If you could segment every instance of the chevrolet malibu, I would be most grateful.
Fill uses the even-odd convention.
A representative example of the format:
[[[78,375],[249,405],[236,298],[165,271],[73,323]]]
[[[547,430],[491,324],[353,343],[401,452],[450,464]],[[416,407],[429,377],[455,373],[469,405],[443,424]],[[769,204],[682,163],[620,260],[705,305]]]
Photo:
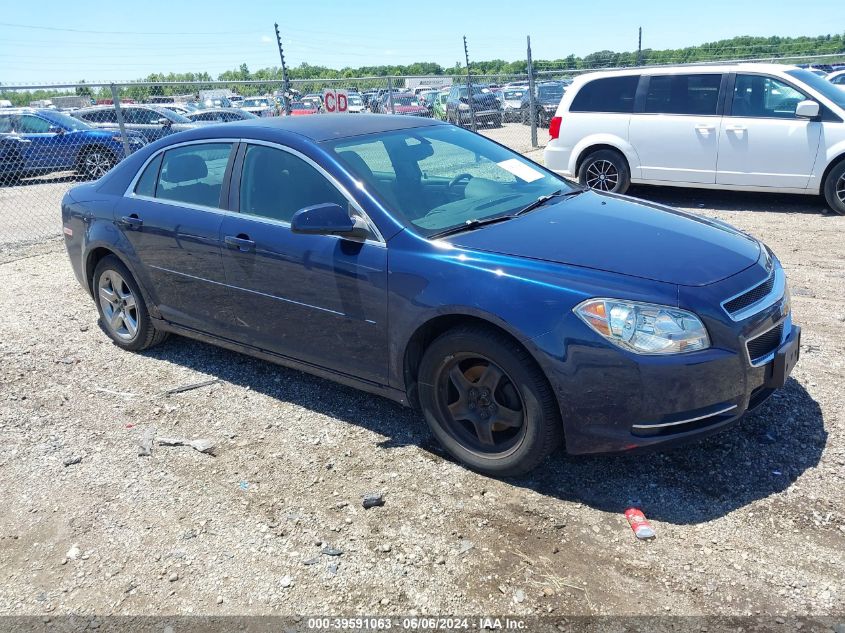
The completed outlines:
[[[437,439],[454,457],[476,470],[501,477],[532,470],[562,442],[571,454],[620,451],[678,443],[729,428],[783,385],[799,356],[800,327],[793,325],[784,271],[770,248],[723,223],[613,194],[586,190],[483,137],[453,125],[416,117],[327,115],[318,117],[262,119],[210,126],[175,134],[140,149],[98,181],[72,188],[61,203],[66,246],[76,277],[94,299],[104,329],[118,347],[135,352],[159,343],[173,332],[322,376],[420,409]]]

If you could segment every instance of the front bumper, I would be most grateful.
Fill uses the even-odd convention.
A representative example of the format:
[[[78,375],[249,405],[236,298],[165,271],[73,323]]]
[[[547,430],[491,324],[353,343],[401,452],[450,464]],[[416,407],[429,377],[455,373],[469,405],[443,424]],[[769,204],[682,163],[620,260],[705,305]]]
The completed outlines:
[[[701,438],[733,426],[785,384],[799,357],[801,329],[792,323],[788,296],[784,295],[755,314],[741,321],[733,322],[723,313],[721,305],[711,300],[707,292],[725,298],[734,294],[726,287],[733,285],[742,289],[758,282],[760,269],[755,266],[729,280],[706,287],[681,291],[682,307],[691,309],[702,317],[710,333],[712,346],[706,350],[679,355],[651,356],[628,353],[589,336],[571,335],[576,329],[572,323],[564,323],[559,331],[553,331],[533,340],[543,351],[540,361],[558,397],[568,452],[574,454],[618,452],[653,447],[666,447]],[[752,361],[748,351],[773,330],[778,332],[765,356]],[[685,294],[706,298],[697,306],[684,301]],[[704,304],[712,306],[707,313]]]

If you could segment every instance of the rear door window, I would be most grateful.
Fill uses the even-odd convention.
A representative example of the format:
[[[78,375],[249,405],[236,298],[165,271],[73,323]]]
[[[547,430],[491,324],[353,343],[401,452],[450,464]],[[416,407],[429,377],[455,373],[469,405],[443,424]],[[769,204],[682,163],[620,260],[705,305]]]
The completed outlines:
[[[639,80],[639,75],[628,76],[599,78],[591,81],[583,86],[575,97],[570,107],[571,112],[633,113],[634,98]]]
[[[719,90],[722,78],[722,74],[690,74],[688,75],[656,75],[650,77],[645,102],[645,113],[652,113],[690,115],[717,115]]]
[[[156,198],[219,209],[222,187],[232,147],[232,143],[204,143],[182,146],[169,150],[164,153],[155,191]]]

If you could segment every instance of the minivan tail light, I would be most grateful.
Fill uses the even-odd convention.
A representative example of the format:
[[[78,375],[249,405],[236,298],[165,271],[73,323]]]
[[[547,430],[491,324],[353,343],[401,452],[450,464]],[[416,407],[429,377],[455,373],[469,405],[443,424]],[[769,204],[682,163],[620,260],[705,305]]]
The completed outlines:
[[[551,139],[555,139],[559,138],[560,129],[562,122],[562,117],[556,116],[551,119],[549,127],[549,132]]]

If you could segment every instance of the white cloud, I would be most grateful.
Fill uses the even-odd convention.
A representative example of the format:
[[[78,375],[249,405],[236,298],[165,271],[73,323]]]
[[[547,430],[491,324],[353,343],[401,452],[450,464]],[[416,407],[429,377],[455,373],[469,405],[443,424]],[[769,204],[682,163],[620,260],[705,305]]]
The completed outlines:
[[[260,39],[261,42],[266,44],[268,43],[272,43],[273,39],[269,36],[265,35],[262,35]]]

